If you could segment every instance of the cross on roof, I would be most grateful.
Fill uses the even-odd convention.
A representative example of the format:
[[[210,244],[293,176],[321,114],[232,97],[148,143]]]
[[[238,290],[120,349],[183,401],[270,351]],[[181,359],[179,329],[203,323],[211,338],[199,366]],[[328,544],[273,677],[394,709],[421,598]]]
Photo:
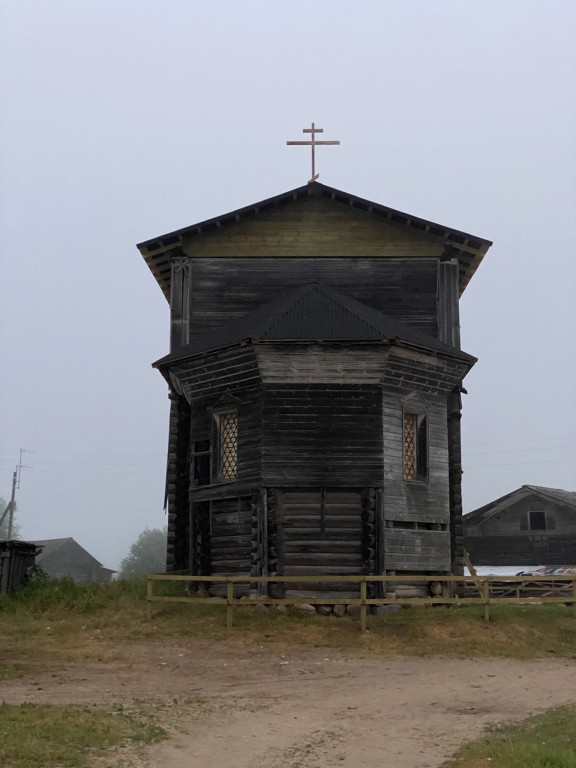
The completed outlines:
[[[311,128],[307,128],[303,129],[303,133],[311,133],[311,140],[303,141],[286,141],[287,145],[302,145],[311,146],[312,174],[309,183],[316,181],[320,176],[315,171],[315,147],[319,145],[340,145],[340,140],[326,140],[320,141],[315,139],[315,135],[318,133],[323,133],[323,128],[316,128],[314,122],[311,123]]]

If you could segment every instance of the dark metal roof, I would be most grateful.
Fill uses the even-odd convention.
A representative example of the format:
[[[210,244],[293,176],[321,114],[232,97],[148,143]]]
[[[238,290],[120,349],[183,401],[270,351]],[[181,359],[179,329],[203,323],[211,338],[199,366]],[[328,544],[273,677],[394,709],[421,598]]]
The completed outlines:
[[[477,524],[487,519],[497,511],[503,507],[509,507],[514,501],[516,496],[524,495],[529,492],[572,508],[576,511],[576,492],[572,492],[560,489],[551,488],[529,485],[524,485],[519,488],[469,513],[464,516],[464,524]]]
[[[194,340],[180,349],[162,358],[153,365],[157,367],[204,352],[248,341],[265,342],[269,341],[312,342],[324,341],[377,342],[400,340],[423,348],[457,356],[474,363],[476,359],[415,328],[386,315],[326,286],[316,283],[311,283],[290,290],[273,301],[242,317],[234,320]]]
[[[536,493],[549,498],[557,502],[576,508],[576,492],[572,492],[560,489],[543,487],[531,485],[524,485],[523,488],[530,489]]]
[[[67,537],[65,538],[61,538],[45,540],[35,540],[33,543],[39,547],[42,547],[42,552],[37,555],[36,562],[40,565],[44,559],[63,548],[71,546],[78,551],[80,549],[87,559],[90,559],[99,566],[103,568],[102,564],[88,552],[71,537]]]
[[[425,233],[430,233],[444,239],[446,248],[450,256],[458,259],[460,266],[460,293],[464,290],[492,242],[486,239],[417,217],[316,182],[306,185],[236,210],[139,243],[137,246],[168,300],[170,299],[170,260],[172,256],[183,255],[182,248],[183,240],[192,236],[202,236],[226,225],[253,218],[267,211],[295,200],[317,195],[343,205],[383,219],[390,223],[406,227]]]

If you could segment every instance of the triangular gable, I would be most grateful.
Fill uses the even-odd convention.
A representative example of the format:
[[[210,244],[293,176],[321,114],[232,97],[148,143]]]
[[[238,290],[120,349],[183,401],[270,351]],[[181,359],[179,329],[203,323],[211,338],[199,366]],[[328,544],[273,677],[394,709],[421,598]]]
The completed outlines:
[[[560,489],[529,485],[522,486],[531,489],[536,494],[551,500],[558,504],[569,507],[570,508],[576,510],[576,492],[572,492]]]
[[[476,362],[474,358],[439,340],[415,328],[386,315],[326,286],[316,283],[311,283],[288,291],[273,301],[242,317],[225,324],[194,340],[187,345],[157,361],[153,366],[158,367],[205,352],[249,341],[326,341],[371,342],[400,340],[423,348],[454,355],[471,363]]]
[[[46,540],[38,540],[33,542],[38,546],[43,548],[42,552],[37,556],[36,561],[40,564],[45,560],[65,550],[72,551],[81,557],[84,562],[90,562],[102,567],[101,563],[71,537],[66,538]]]
[[[460,290],[463,291],[491,244],[488,240],[417,217],[315,182],[236,210],[189,226],[141,243],[137,246],[168,300],[170,296],[171,268],[171,258],[189,255],[188,249],[194,249],[194,241],[198,240],[200,244],[212,237],[220,237],[222,232],[249,222],[258,221],[264,227],[268,213],[276,215],[278,211],[307,201],[322,200],[340,215],[352,215],[382,225],[379,230],[381,234],[392,227],[400,238],[410,234],[412,239],[436,243],[434,253],[440,258],[457,258],[460,266]],[[329,254],[341,256],[376,256],[385,254],[386,249],[376,248],[378,238],[370,238],[363,242],[361,238],[354,243],[362,250],[348,254],[341,252]],[[314,254],[299,252],[294,256],[323,255],[320,247],[314,246]]]
[[[576,493],[536,486],[524,485],[519,488],[465,515],[463,521],[465,525],[470,525],[484,522],[497,513],[511,506],[527,496],[531,495],[543,498],[548,501],[552,501],[555,503],[570,506],[576,510]]]

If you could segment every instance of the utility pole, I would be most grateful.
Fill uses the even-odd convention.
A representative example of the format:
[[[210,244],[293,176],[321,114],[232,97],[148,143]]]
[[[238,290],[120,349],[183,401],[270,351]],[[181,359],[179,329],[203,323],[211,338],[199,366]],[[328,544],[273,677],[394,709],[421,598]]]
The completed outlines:
[[[13,474],[12,487],[11,499],[9,503],[8,531],[7,535],[7,539],[11,541],[12,535],[13,522],[15,503],[15,499],[16,489],[18,484],[19,474],[18,468]]]
[[[13,474],[12,485],[11,498],[0,520],[0,527],[7,516],[8,518],[7,540],[11,540],[12,536],[14,513],[16,505],[16,490],[20,488],[20,477],[22,468],[31,468],[22,464],[22,454],[27,451],[21,447],[19,454],[19,461]]]

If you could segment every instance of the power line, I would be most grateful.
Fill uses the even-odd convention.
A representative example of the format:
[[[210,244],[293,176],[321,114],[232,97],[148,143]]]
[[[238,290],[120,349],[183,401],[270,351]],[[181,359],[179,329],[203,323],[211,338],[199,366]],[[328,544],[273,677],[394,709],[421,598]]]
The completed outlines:
[[[555,463],[571,463],[576,462],[576,459],[572,458],[566,458],[568,459],[546,460],[523,462],[516,462],[493,464],[475,465],[465,466],[462,468],[468,470],[473,469],[477,469],[499,467],[503,467],[518,466],[538,464]]]
[[[469,446],[489,445],[512,444],[522,443],[539,442],[547,442],[557,440],[569,440],[576,439],[576,436],[565,436],[563,437],[535,438],[527,438],[512,440],[499,440],[470,443],[465,443]]]
[[[499,450],[489,451],[472,452],[468,453],[463,448],[463,452],[468,456],[501,454],[512,453],[535,452],[540,452],[554,450],[568,450],[576,448],[576,445],[553,446],[543,447],[544,446],[522,449]]]

